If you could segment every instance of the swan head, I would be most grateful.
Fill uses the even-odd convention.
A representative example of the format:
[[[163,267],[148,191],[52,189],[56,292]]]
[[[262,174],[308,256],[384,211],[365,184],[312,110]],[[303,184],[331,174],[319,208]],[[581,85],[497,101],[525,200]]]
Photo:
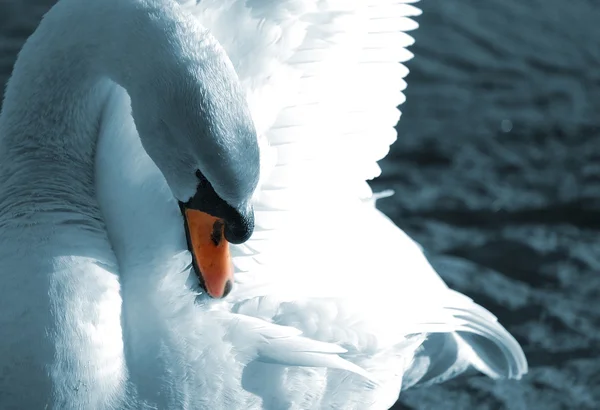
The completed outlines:
[[[251,198],[258,184],[260,167],[258,139],[246,98],[232,65],[224,53],[217,46],[212,50],[205,50],[200,63],[192,64],[182,63],[163,75],[146,79],[148,83],[130,92],[132,113],[143,147],[162,173],[174,197],[179,203],[185,223],[188,244],[201,285],[211,297],[225,297],[232,288],[233,265],[229,253],[228,243],[240,244],[249,239],[254,230],[254,217]]]

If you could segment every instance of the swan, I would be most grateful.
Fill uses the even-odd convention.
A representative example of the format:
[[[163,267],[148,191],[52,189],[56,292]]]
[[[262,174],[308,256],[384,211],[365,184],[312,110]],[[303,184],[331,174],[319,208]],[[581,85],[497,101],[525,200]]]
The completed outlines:
[[[519,378],[528,371],[522,348],[489,311],[445,286],[416,243],[374,207],[377,197],[365,181],[379,175],[378,162],[394,141],[407,70],[401,63],[411,58],[409,32],[418,26],[410,18],[420,13],[410,0],[315,1],[311,0],[60,0],[45,16],[20,53],[6,89],[0,124],[0,303],[0,403],[2,408],[114,409],[388,409],[404,388],[445,381],[473,368],[493,378]]]

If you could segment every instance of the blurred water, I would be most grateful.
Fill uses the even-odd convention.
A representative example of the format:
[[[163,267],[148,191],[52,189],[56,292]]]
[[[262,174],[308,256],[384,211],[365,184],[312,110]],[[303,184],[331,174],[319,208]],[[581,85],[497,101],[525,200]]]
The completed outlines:
[[[423,10],[408,78],[407,100],[399,126],[399,139],[383,163],[383,176],[372,184],[379,189],[395,188],[396,196],[379,202],[379,206],[425,247],[441,275],[452,286],[489,308],[523,345],[530,362],[531,374],[520,382],[495,382],[482,377],[457,380],[440,386],[402,393],[403,408],[431,409],[600,409],[600,308],[597,303],[600,296],[600,38],[600,4],[596,1],[445,0],[420,2]]]
[[[556,0],[426,0],[418,4],[424,11],[412,50],[417,57],[408,64],[411,71],[398,141],[382,164],[384,175],[372,184],[378,189],[394,188],[396,196],[379,201],[379,206],[428,250],[430,257],[448,283],[490,309],[523,344],[530,361],[531,373],[523,382],[495,382],[483,377],[462,378],[440,386],[405,392],[397,408],[434,409],[600,409],[600,306],[600,164],[600,3],[595,0],[560,1]],[[0,0],[0,84],[6,81],[18,50],[53,0]]]

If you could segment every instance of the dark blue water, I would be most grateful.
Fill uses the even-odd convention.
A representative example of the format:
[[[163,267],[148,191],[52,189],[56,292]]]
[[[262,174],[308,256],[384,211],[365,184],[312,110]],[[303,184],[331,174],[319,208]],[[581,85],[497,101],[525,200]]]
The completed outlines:
[[[483,377],[456,380],[440,386],[402,393],[402,409],[600,409],[600,206],[600,1],[461,0],[443,1],[430,0],[419,3],[424,12],[420,18],[408,80],[407,98],[399,126],[399,139],[383,163],[383,177],[372,184],[379,189],[394,188],[397,196],[379,202],[379,206],[427,249],[440,274],[451,285],[490,309],[524,346],[532,371],[522,382],[495,382]]]

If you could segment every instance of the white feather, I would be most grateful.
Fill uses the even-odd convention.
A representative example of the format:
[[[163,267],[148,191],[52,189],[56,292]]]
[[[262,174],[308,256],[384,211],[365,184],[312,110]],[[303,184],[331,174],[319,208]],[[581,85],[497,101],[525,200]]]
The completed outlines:
[[[414,41],[406,32],[418,28],[412,17],[420,13],[411,0],[179,0],[183,9],[214,34],[229,56],[242,82],[259,135],[262,165],[260,187],[255,193],[256,231],[248,242],[233,248],[237,284],[227,299],[214,301],[189,285],[195,281],[178,206],[161,172],[141,147],[127,92],[115,84],[102,83],[97,98],[106,104],[89,111],[98,113],[99,137],[95,152],[95,171],[60,183],[68,190],[81,184],[99,202],[82,207],[96,225],[76,228],[83,249],[99,249],[96,256],[78,259],[53,273],[66,292],[54,306],[42,287],[34,293],[57,312],[65,312],[67,333],[57,339],[58,358],[45,350],[38,360],[56,363],[52,380],[59,385],[61,408],[74,407],[237,409],[315,409],[320,408],[385,409],[393,405],[403,387],[447,380],[472,366],[492,377],[521,377],[528,369],[521,347],[490,313],[467,298],[447,288],[426,259],[419,246],[372,205],[377,198],[365,182],[381,173],[377,164],[393,143],[408,70],[401,63],[413,57],[406,49]],[[10,234],[0,237],[0,257],[12,267],[20,257],[5,238],[17,238],[24,225],[11,227],[11,211],[4,211],[0,227]],[[19,199],[11,196],[10,169],[0,172],[4,202],[18,207]],[[81,270],[91,286],[84,293],[75,274]],[[71,380],[81,380],[85,387],[69,397]],[[3,274],[2,284],[16,284],[14,277]],[[4,343],[0,352],[8,358],[11,345]],[[14,369],[19,365],[5,360],[2,369]],[[56,244],[54,251],[79,252]],[[21,303],[11,296],[2,306]],[[43,325],[29,328],[32,338]],[[84,340],[80,345],[70,344],[70,340]],[[72,0],[64,4],[88,4]],[[134,3],[159,4],[153,0]],[[75,175],[71,167],[64,175]]]
[[[237,319],[223,320],[222,325],[233,341],[232,350],[250,348],[252,336],[279,324],[302,332],[289,339],[283,332],[258,349],[257,363],[246,365],[253,377],[267,380],[247,388],[260,397],[264,408],[389,408],[397,398],[405,371],[411,378],[410,383],[442,381],[461,373],[471,365],[493,377],[520,377],[527,367],[519,346],[489,313],[463,296],[449,290],[430,266],[418,245],[372,207],[360,200],[375,199],[364,181],[380,174],[376,161],[384,157],[397,136],[394,127],[400,115],[396,107],[404,101],[406,68],[401,63],[413,57],[405,48],[414,41],[404,32],[418,27],[409,17],[419,15],[419,10],[402,1],[278,1],[230,2],[189,2],[184,4],[217,38],[231,58],[245,88],[261,138],[264,158],[271,158],[255,197],[257,231],[248,242],[235,248],[236,287],[226,301],[204,306],[212,312],[235,312]],[[421,345],[428,334],[446,335],[457,343]],[[347,370],[379,382],[371,384],[328,367]],[[425,355],[433,359],[425,366],[412,360]],[[312,344],[317,341],[334,343],[345,350]],[[310,371],[297,365],[317,367]]]

